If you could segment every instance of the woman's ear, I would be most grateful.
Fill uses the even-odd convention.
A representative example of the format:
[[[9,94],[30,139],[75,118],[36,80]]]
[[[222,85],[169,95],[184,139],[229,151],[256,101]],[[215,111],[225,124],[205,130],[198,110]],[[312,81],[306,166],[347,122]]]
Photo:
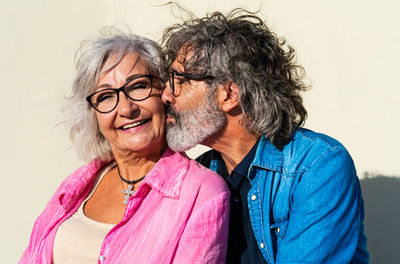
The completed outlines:
[[[239,105],[239,90],[236,84],[230,81],[228,81],[221,85],[219,95],[219,101],[221,108],[224,112],[229,112],[233,109]]]

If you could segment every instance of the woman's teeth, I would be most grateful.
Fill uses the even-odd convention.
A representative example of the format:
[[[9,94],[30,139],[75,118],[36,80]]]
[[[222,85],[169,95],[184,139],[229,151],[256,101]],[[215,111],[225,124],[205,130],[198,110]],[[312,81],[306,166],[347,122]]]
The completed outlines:
[[[140,121],[126,125],[121,128],[123,129],[128,129],[139,126],[147,122],[146,120],[141,120],[143,121]]]

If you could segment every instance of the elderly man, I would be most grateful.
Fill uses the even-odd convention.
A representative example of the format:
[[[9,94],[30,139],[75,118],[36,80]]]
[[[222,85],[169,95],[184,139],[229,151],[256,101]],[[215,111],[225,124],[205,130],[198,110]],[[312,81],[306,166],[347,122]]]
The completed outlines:
[[[363,221],[364,215],[362,194],[352,159],[346,149],[333,138],[302,128],[307,115],[300,93],[308,87],[302,82],[303,68],[294,62],[294,50],[270,31],[263,21],[253,14],[244,10],[236,9],[226,16],[218,12],[200,19],[194,18],[166,29],[164,36],[165,57],[170,76],[163,94],[163,102],[168,105],[167,130],[168,145],[174,150],[184,151],[200,143],[214,149],[197,158],[199,162],[217,172],[226,180],[231,191],[231,213],[227,263],[368,263],[368,257]]]

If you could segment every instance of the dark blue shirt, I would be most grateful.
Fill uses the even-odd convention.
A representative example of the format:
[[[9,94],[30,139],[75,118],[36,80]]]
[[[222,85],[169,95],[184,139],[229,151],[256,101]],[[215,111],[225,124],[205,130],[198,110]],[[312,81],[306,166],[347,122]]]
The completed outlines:
[[[220,154],[214,150],[208,151],[196,159],[199,162],[203,165],[209,168],[211,159],[218,161],[218,168],[217,173],[221,175],[225,180],[231,192],[230,223],[228,245],[227,264],[237,263],[256,264],[261,264],[266,263],[258,246],[251,225],[247,200],[247,195],[251,187],[250,181],[247,177],[249,167],[255,156],[258,144],[257,142],[239,164],[234,169],[230,175],[229,175],[225,164]]]

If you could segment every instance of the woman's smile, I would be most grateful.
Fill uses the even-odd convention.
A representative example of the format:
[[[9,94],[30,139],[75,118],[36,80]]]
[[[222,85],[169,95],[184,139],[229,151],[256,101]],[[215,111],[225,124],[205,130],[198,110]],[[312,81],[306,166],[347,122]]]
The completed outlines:
[[[129,122],[123,125],[116,129],[123,131],[129,132],[129,133],[138,131],[146,127],[146,124],[152,120],[150,119],[141,119],[143,120],[132,121],[134,122]]]

